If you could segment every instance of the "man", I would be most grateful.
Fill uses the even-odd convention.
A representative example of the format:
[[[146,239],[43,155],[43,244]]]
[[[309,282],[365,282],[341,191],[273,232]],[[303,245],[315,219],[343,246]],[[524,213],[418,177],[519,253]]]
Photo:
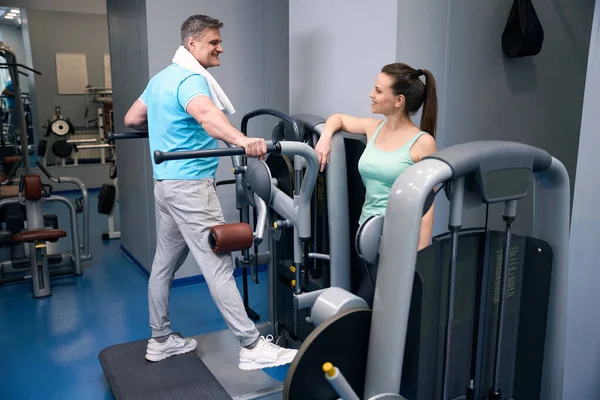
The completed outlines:
[[[158,166],[153,163],[155,183],[154,189],[157,221],[157,247],[149,282],[149,307],[152,336],[148,343],[146,357],[149,361],[159,361],[171,356],[192,351],[197,347],[194,338],[183,339],[171,333],[169,318],[169,291],[174,275],[186,258],[190,249],[201,270],[213,299],[230,329],[241,343],[239,368],[246,370],[257,369],[287,364],[292,361],[297,351],[282,348],[261,336],[253,322],[248,318],[233,276],[233,262],[231,254],[217,255],[210,250],[207,237],[212,226],[225,223],[216,190],[214,180],[219,158],[166,161]],[[264,139],[248,138],[232,126],[221,109],[228,113],[235,112],[219,86],[206,69],[220,65],[219,56],[223,51],[219,29],[224,25],[218,20],[204,15],[195,15],[188,18],[181,26],[182,46],[178,49],[172,64],[153,77],[140,98],[133,104],[125,117],[126,127],[149,131],[150,150],[173,151],[211,149],[217,147],[217,138],[245,149],[249,157],[263,157],[267,151]]]

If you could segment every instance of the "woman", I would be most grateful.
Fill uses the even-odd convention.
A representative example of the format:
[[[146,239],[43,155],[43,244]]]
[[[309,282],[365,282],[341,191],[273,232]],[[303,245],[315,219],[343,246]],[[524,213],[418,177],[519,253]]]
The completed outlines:
[[[384,115],[385,120],[370,118],[358,118],[342,114],[335,114],[329,117],[315,149],[319,159],[321,172],[329,161],[332,135],[339,130],[349,133],[366,135],[367,144],[358,164],[359,171],[366,190],[365,200],[359,221],[359,226],[371,216],[385,214],[387,202],[392,185],[401,172],[426,156],[436,152],[435,137],[437,118],[437,97],[435,80],[431,72],[427,70],[415,69],[403,63],[393,63],[383,67],[377,78],[374,88],[370,95],[372,113]],[[419,251],[430,243],[433,225],[433,205],[423,217],[418,244]],[[420,128],[411,121],[410,116],[417,112],[423,106]],[[369,285],[374,286],[374,276]],[[421,81],[421,76],[425,76],[425,82]]]

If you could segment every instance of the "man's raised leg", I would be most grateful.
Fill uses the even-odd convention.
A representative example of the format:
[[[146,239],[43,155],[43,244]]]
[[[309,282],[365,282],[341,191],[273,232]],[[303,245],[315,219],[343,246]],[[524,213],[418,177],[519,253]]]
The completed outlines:
[[[169,183],[169,193],[175,197],[165,204],[178,224],[179,228],[207,283],[210,293],[225,321],[242,346],[240,353],[240,369],[256,369],[286,364],[293,360],[297,350],[290,350],[279,347],[260,335],[256,327],[247,315],[241,296],[234,279],[233,274],[234,268],[231,254],[214,254],[208,243],[208,233],[213,226],[225,223],[213,180],[208,179],[191,182],[185,185]]]

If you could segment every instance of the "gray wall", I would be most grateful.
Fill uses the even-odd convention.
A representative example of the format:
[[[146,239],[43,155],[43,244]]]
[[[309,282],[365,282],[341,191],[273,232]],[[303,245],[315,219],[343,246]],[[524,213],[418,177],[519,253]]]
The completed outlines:
[[[546,149],[565,164],[573,180],[575,173],[580,119],[593,3],[589,0],[576,2],[561,0],[534,2],[546,34],[543,51],[538,56],[515,60],[506,58],[501,51],[500,39],[513,1],[483,2],[475,0],[456,2],[440,2],[436,0],[381,1],[375,2],[335,0],[326,2],[311,0],[290,3],[290,107],[292,113],[306,112],[327,116],[338,111],[364,117],[371,116],[368,96],[378,72],[384,64],[396,61],[405,62],[414,67],[430,69],[436,76],[440,108],[438,122],[437,145],[441,148],[468,141],[487,139],[516,140]],[[518,233],[531,234],[531,196],[520,204],[514,229]],[[435,234],[447,230],[447,201],[441,194],[436,201]],[[482,225],[485,208],[465,213],[464,227]],[[490,228],[500,228],[501,218],[490,218]],[[492,207],[491,215],[496,216],[497,207]],[[420,115],[415,115],[415,122],[420,122]]]
[[[304,0],[290,2],[290,31],[289,35],[290,51],[290,113],[309,113],[326,117],[334,113],[340,112],[358,116],[367,117],[371,115],[369,94],[372,90],[378,73],[383,65],[396,61],[396,20],[397,0],[381,0],[374,2],[359,0]]]
[[[265,107],[288,111],[288,2],[276,0],[254,0],[241,3],[233,0],[205,1],[179,0],[167,7],[157,0],[146,0],[146,10],[147,42],[153,46],[140,47],[148,49],[148,70],[151,77],[170,64],[173,55],[180,43],[179,32],[181,24],[190,14],[204,13],[220,19],[225,23],[221,32],[223,39],[224,53],[221,57],[222,66],[210,70],[233,102],[236,112],[229,120],[239,129],[242,117],[249,111]],[[150,270],[155,248],[155,226],[150,157],[145,144],[119,144],[119,170],[122,171],[122,160],[127,159],[132,177],[124,177],[120,174],[120,184],[123,245]],[[230,187],[219,188],[219,195],[227,222],[235,222],[239,219]],[[249,123],[250,136],[270,137],[270,131],[275,121],[266,117]],[[120,123],[127,108],[142,91],[146,83],[140,84],[135,87],[128,86],[126,104],[119,104],[120,113],[114,116]],[[200,274],[199,270],[191,255],[175,277],[181,278]],[[217,174],[217,179],[232,179],[230,159],[222,159]],[[113,32],[110,15],[117,2],[108,1],[109,22],[111,33],[111,51],[114,42],[118,42],[124,33]],[[148,243],[140,243],[140,232],[147,232]],[[118,87],[115,78],[113,69],[113,87]],[[136,208],[131,209],[125,202]],[[115,100],[119,97],[115,91]]]
[[[107,0],[107,9],[113,90],[113,103],[115,131],[125,131],[124,117],[131,104],[135,101],[146,85],[149,78],[148,67],[148,48],[146,24],[146,0]],[[152,191],[151,170],[148,142],[143,140],[117,142],[117,157],[118,161],[120,205],[120,217],[122,243],[143,265],[150,265],[154,254],[154,212]]]
[[[565,370],[563,400],[597,399],[600,386],[598,375],[600,368],[600,323],[598,319],[598,304],[600,304],[600,293],[597,288],[600,277],[597,246],[600,235],[600,214],[597,209],[600,202],[600,192],[597,175],[598,165],[598,149],[600,145],[600,137],[597,130],[600,125],[600,64],[600,3],[596,3],[592,35],[589,52],[589,59],[582,118],[572,218],[570,245],[570,274],[569,297],[567,320]]]
[[[86,105],[85,95],[59,95],[57,83],[55,53],[63,52],[70,53],[85,53],[87,57],[88,81],[91,86],[104,86],[104,67],[103,60],[104,54],[109,54],[107,20],[105,15],[50,11],[45,11],[32,9],[27,11],[28,23],[33,60],[33,67],[43,74],[35,77],[37,96],[38,125],[44,125],[53,115],[55,105],[60,105],[64,116],[70,118],[76,127],[84,126]],[[88,119],[95,118],[97,105],[91,105]]]
[[[519,141],[545,149],[564,163],[573,182],[575,175],[586,66],[593,7],[593,0],[577,1],[557,0],[534,3],[545,30],[544,46],[541,53],[533,58],[509,59],[502,54],[500,39],[513,1],[480,2],[476,0],[442,3],[432,0],[412,0],[399,3],[398,12],[397,59],[418,67],[431,69],[438,80],[440,109],[439,128],[437,142],[439,148],[473,140],[496,139]],[[531,234],[531,196],[519,204],[514,229],[516,233]],[[444,196],[438,196],[435,226],[435,232],[447,231],[447,203]],[[482,226],[485,209],[465,214],[464,226]],[[491,207],[490,228],[503,229],[499,207]],[[423,17],[427,18],[427,29],[423,29]]]

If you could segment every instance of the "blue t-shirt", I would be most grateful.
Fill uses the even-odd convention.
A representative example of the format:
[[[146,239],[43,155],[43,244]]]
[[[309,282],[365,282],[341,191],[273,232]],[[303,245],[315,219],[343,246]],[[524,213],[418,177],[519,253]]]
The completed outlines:
[[[16,106],[16,101],[14,97],[10,97],[6,96],[7,97],[4,97],[6,104],[7,108],[15,108]],[[13,93],[14,93],[14,88],[13,84],[11,80],[8,80],[4,88]]]
[[[184,180],[208,178],[214,178],[218,164],[218,158],[213,157],[196,159],[165,161],[157,166],[154,162],[153,154],[156,149],[165,152],[213,149],[218,147],[217,140],[208,134],[204,128],[190,115],[185,111],[187,104],[197,96],[210,96],[208,84],[205,78],[201,75],[190,71],[175,64],[172,64],[154,76],[149,82],[140,99],[147,107],[150,152],[153,166],[153,177],[158,180]]]

